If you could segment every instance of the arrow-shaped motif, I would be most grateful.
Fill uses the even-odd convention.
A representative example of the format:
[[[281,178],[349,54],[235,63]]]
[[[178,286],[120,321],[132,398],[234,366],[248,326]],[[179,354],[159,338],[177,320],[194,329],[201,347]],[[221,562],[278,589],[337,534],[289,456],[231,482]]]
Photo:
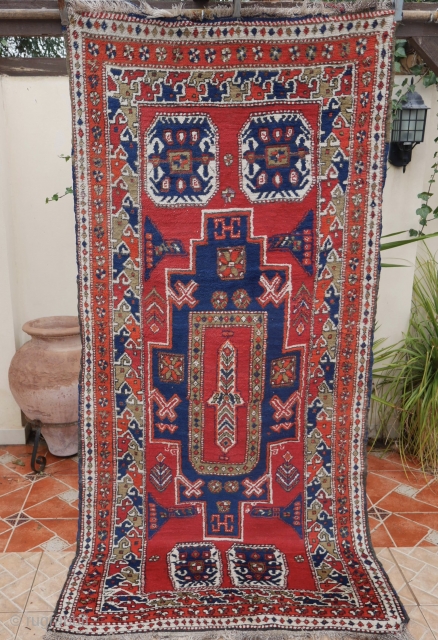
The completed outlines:
[[[207,402],[211,406],[217,406],[216,442],[225,454],[237,443],[237,422],[236,409],[238,405],[243,405],[244,401],[236,390],[236,351],[231,342],[227,340],[222,346],[219,352],[218,383],[218,388]]]

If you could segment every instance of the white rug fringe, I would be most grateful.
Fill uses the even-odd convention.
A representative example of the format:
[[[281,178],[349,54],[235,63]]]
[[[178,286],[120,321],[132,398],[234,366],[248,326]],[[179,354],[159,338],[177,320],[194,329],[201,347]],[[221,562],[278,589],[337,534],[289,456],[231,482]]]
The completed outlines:
[[[181,632],[177,629],[173,632],[156,632],[124,633],[113,635],[102,634],[98,635],[85,635],[51,631],[47,632],[43,640],[102,640],[102,637],[106,640],[414,640],[406,627],[397,631],[387,632],[378,634],[374,633],[370,634],[359,632],[349,632],[344,630],[334,631],[317,630],[307,631],[259,630],[217,630],[193,632]]]
[[[232,16],[233,8],[231,4],[221,4],[201,9],[185,9],[183,3],[173,5],[171,9],[160,9],[153,7],[145,0],[139,0],[135,3],[124,0],[67,0],[66,4],[70,12],[77,13],[85,12],[97,13],[106,12],[122,14],[130,13],[140,14],[153,18],[174,18],[205,19],[224,18]],[[320,0],[306,0],[289,7],[262,6],[257,4],[243,5],[241,9],[241,17],[267,16],[276,17],[294,17],[308,15],[338,15],[348,13],[358,13],[370,10],[385,10],[393,8],[393,0],[354,0],[350,2],[324,2]]]

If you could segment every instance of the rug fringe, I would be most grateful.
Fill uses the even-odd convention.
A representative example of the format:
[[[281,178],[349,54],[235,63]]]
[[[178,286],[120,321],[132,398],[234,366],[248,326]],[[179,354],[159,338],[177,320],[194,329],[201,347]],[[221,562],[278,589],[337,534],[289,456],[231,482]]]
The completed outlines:
[[[202,9],[185,9],[183,3],[173,5],[171,9],[160,9],[153,7],[145,0],[139,0],[135,3],[124,0],[67,0],[66,4],[70,12],[76,13],[87,12],[96,13],[107,12],[123,14],[130,13],[140,14],[153,18],[170,18],[209,19],[231,17],[233,12],[233,6],[229,4],[220,4]],[[262,6],[257,4],[249,5],[243,5],[241,9],[241,17],[267,16],[274,17],[293,17],[313,15],[339,15],[349,13],[358,13],[373,10],[387,10],[392,9],[394,5],[393,0],[354,0],[350,2],[324,2],[320,0],[306,0],[289,7],[278,7]]]
[[[180,632],[176,629],[173,633],[165,632],[156,632],[124,633],[113,635],[91,635],[73,634],[56,631],[48,631],[42,640],[102,640],[103,636],[107,640],[230,640],[414,640],[406,626],[397,631],[387,632],[378,634],[374,633],[370,634],[359,632],[348,632],[343,630],[335,631],[318,630],[304,631],[266,630],[217,630],[193,632]]]

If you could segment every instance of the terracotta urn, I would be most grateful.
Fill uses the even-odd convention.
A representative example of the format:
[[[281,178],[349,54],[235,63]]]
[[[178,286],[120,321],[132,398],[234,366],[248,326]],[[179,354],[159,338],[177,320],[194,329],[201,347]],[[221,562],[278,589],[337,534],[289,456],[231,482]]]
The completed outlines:
[[[52,454],[59,456],[68,456],[76,454],[78,450],[78,384],[81,354],[81,343],[78,319],[74,316],[52,316],[26,322],[23,326],[23,331],[31,336],[31,340],[25,343],[15,354],[9,367],[9,385],[14,398],[27,418],[32,421],[40,421],[43,425],[41,431]]]

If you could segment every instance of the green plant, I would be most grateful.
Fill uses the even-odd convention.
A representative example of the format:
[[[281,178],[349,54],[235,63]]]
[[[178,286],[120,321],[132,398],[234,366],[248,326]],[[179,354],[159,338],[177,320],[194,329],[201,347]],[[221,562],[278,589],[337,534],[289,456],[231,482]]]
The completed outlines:
[[[438,472],[438,261],[426,247],[426,258],[418,260],[416,273],[414,278],[412,310],[407,333],[400,342],[389,347],[382,347],[380,343],[375,350],[373,375],[375,390],[371,399],[379,404],[377,412],[380,425],[375,439],[387,438],[392,427],[398,423],[398,442],[403,462],[410,456],[417,457],[423,469]]]
[[[45,202],[46,204],[53,201],[56,202],[60,199],[70,194],[73,194],[73,187],[66,187],[64,193],[60,195],[59,193],[55,193],[52,197],[46,197]],[[72,159],[70,155],[60,155],[59,158],[63,159],[67,162]]]
[[[22,57],[26,58],[37,57],[65,57],[66,54],[64,40],[62,37],[44,37],[40,36],[34,37],[14,37],[0,37],[0,57]]]

